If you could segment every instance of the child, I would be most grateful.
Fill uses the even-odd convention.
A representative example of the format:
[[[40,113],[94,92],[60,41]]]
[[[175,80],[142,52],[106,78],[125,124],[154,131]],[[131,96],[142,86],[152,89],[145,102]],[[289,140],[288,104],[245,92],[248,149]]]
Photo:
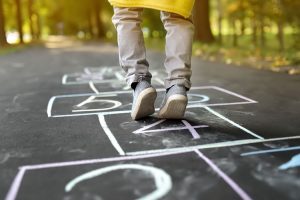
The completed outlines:
[[[187,104],[187,92],[191,86],[190,80],[191,74],[191,62],[192,46],[194,31],[194,26],[191,19],[191,11],[194,4],[194,0],[108,0],[114,7],[114,15],[112,19],[117,31],[118,35],[119,56],[120,64],[127,74],[126,80],[133,90],[133,102],[131,116],[133,120],[137,120],[152,114],[155,112],[154,103],[157,95],[156,91],[151,85],[151,80],[152,76],[148,69],[149,65],[146,58],[146,53],[141,25],[142,20],[141,17],[143,8],[149,8],[156,9],[161,11],[161,19],[167,32],[165,49],[166,53],[165,66],[168,76],[165,81],[166,94],[158,115],[160,118],[175,119],[179,119],[183,118]]]

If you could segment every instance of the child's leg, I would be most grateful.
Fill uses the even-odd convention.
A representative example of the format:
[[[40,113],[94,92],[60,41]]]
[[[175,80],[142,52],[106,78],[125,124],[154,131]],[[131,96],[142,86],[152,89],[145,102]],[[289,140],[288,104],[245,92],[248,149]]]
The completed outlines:
[[[192,47],[194,31],[194,26],[191,19],[187,19],[177,14],[165,12],[161,12],[161,19],[167,32],[166,39],[166,55],[165,66],[168,76],[165,82],[165,86],[167,90],[165,97],[158,115],[161,118],[182,119],[184,116],[188,100],[186,92],[191,86],[190,79],[192,73],[191,70],[191,61]]]
[[[143,8],[114,8],[114,15],[112,20],[117,30],[118,35],[119,57],[120,64],[127,74],[126,80],[129,86],[135,87],[137,82],[144,80],[150,83],[152,77],[148,70],[149,65],[146,59],[146,52],[144,42],[143,34],[141,28],[142,16]]]
[[[186,87],[188,90],[191,86],[190,79],[192,73],[191,70],[191,65],[192,47],[194,32],[194,26],[192,22],[191,18],[187,19],[177,14],[165,12],[161,12],[161,19],[167,32],[166,39],[166,45],[165,49],[166,53],[165,67],[168,74],[168,78],[166,79],[165,84],[166,88],[169,88],[174,85],[178,85]]]
[[[113,22],[116,28],[118,33],[118,37],[119,55],[120,64],[127,74],[126,80],[129,86],[130,86],[134,89],[133,96],[133,102],[132,107],[131,116],[133,120],[137,120],[152,114],[155,112],[154,104],[156,97],[156,91],[151,85],[151,75],[148,70],[149,65],[146,59],[146,54],[143,35],[141,28],[141,24],[142,20],[141,17],[143,9],[141,8],[114,8]]]

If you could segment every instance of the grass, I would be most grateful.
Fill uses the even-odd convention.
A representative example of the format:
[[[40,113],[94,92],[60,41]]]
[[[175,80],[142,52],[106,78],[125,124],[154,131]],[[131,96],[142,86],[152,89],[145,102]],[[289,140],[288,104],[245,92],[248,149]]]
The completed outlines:
[[[285,41],[286,47],[284,51],[280,51],[278,43],[275,34],[266,34],[266,42],[265,47],[262,48],[258,46],[253,45],[251,35],[240,36],[238,40],[238,46],[233,46],[232,36],[223,36],[223,41],[222,45],[217,42],[209,44],[194,42],[193,49],[193,54],[200,57],[205,60],[216,61],[239,66],[253,67],[257,69],[264,69],[279,72],[285,72],[291,74],[300,74],[300,49],[299,44],[292,35],[285,35]],[[147,48],[158,51],[163,51],[165,43],[163,38],[146,38],[145,43]],[[32,42],[31,44],[15,45],[10,45],[0,48],[0,55],[5,55],[19,51],[36,44]],[[107,41],[116,43],[115,39],[111,39]]]
[[[0,48],[0,55],[5,55],[19,51],[24,49],[24,47],[25,49],[27,45],[7,45],[5,46]]]
[[[285,37],[286,47],[284,51],[280,51],[278,43],[275,34],[267,34],[265,47],[260,47],[256,46],[252,43],[251,36],[244,36],[239,38],[238,46],[234,47],[231,36],[223,36],[223,44],[215,43],[210,44],[206,44],[198,42],[195,42],[193,49],[194,55],[202,57],[204,59],[212,61],[220,61],[229,64],[234,64],[238,66],[244,66],[253,67],[258,69],[262,69],[271,70],[277,72],[286,72],[290,74],[300,74],[300,52],[299,47],[295,46],[294,38],[292,35],[288,35]]]
[[[194,42],[193,49],[193,54],[202,58],[202,59],[221,62],[238,66],[252,67],[258,69],[270,70],[276,72],[283,72],[291,74],[300,74],[300,48],[295,46],[297,45],[294,36],[290,35],[285,35],[285,43],[286,47],[283,52],[279,50],[279,45],[275,34],[266,34],[266,43],[264,47],[255,46],[252,42],[252,38],[249,34],[238,38],[238,46],[233,46],[232,36],[223,36],[223,41],[222,45],[217,42],[209,44],[197,42]],[[154,50],[163,51],[165,42],[164,43],[164,39],[158,38],[150,39],[145,39],[146,47]]]

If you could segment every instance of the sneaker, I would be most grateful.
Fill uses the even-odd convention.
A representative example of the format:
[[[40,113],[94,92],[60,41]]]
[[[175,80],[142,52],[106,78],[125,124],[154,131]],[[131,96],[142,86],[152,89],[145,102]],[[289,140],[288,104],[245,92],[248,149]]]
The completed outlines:
[[[169,119],[183,119],[188,101],[188,100],[186,92],[186,88],[184,86],[174,85],[167,91],[162,105],[158,114],[159,119],[160,118]]]
[[[137,120],[143,118],[152,114],[155,112],[154,103],[157,96],[156,90],[151,86],[151,84],[146,81],[140,81],[136,86],[134,90],[133,97],[133,102],[131,116],[133,120]]]

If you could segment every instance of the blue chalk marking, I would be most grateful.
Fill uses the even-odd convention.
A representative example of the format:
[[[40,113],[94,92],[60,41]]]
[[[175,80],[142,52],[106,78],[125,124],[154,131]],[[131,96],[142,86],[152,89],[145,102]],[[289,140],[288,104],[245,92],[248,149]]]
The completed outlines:
[[[293,147],[283,148],[275,149],[267,150],[255,151],[246,153],[242,153],[241,156],[248,156],[260,154],[272,153],[277,152],[291,151],[294,150],[300,150],[300,146],[297,146]]]
[[[283,164],[280,166],[279,167],[280,170],[286,170],[291,168],[300,167],[300,154],[296,154],[298,155],[293,156],[291,160],[284,164]]]

